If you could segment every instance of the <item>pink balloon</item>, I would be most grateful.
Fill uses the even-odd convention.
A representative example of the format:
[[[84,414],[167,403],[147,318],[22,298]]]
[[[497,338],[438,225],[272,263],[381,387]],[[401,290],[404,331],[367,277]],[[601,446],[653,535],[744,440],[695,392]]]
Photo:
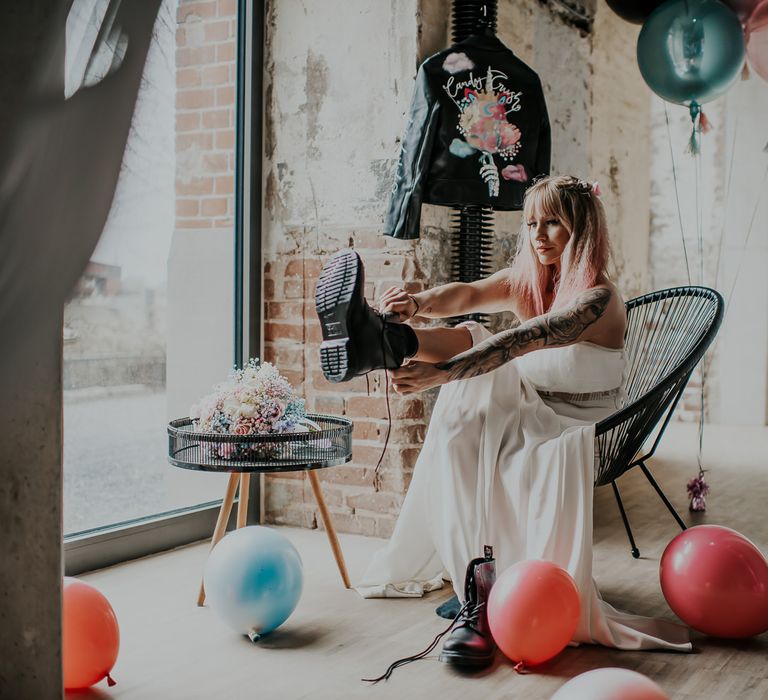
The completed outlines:
[[[768,82],[768,0],[764,0],[757,7],[747,20],[745,27],[746,51],[748,60],[755,73]]]
[[[742,638],[768,631],[768,564],[759,549],[741,534],[729,528],[715,525],[702,525],[690,528],[677,536],[666,547],[660,562],[660,578],[662,591],[672,610],[688,625],[708,635],[726,638]]]
[[[730,8],[738,16],[742,23],[744,23],[761,0],[722,0],[724,4]]]
[[[64,685],[66,689],[86,688],[107,677],[117,658],[119,646],[119,630],[115,613],[105,596],[93,587],[74,578],[65,577],[63,591],[63,665]]]
[[[576,584],[568,573],[553,563],[541,560],[526,560],[515,564],[504,571],[494,585],[489,596],[487,612],[490,630],[495,641],[504,654],[513,661],[531,665],[540,664],[557,655],[571,640],[576,630],[580,614],[580,600]]]
[[[637,672],[620,668],[603,668],[580,674],[566,683],[552,696],[551,700],[669,700],[669,696],[654,682],[645,676]]]

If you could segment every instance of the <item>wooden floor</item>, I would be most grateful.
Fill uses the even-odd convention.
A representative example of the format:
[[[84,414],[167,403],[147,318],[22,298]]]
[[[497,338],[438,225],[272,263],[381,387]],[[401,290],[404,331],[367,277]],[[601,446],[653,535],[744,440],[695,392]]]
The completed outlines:
[[[105,682],[89,692],[71,693],[67,697],[149,700],[277,698],[281,699],[414,698],[503,698],[548,699],[567,679],[583,671],[606,666],[620,666],[644,673],[660,684],[672,698],[760,700],[768,697],[768,633],[746,641],[730,642],[694,635],[695,653],[624,652],[591,646],[567,649],[553,661],[527,675],[520,675],[499,655],[492,669],[473,675],[458,674],[432,656],[398,670],[388,682],[372,687],[359,679],[381,673],[392,660],[420,651],[444,626],[432,609],[450,594],[446,589],[417,600],[364,600],[343,588],[323,532],[282,528],[298,548],[304,561],[305,591],[297,609],[285,625],[255,646],[221,624],[210,609],[195,607],[199,578],[208,549],[203,543],[81,577],[103,590],[113,604],[121,625],[121,653],[113,673],[118,685],[107,690]],[[696,434],[692,426],[672,425],[653,471],[687,522],[722,523],[743,532],[768,553],[768,519],[764,516],[768,493],[768,429],[711,427],[706,431],[705,460],[712,488],[707,515],[694,518],[686,509],[684,483],[695,471]],[[639,472],[622,478],[621,486],[643,558],[632,560],[610,489],[599,489],[595,505],[595,576],[605,598],[617,606],[638,613],[672,617],[658,586],[658,560],[666,543],[678,532],[675,524]],[[382,541],[343,534],[341,540],[353,580]]]

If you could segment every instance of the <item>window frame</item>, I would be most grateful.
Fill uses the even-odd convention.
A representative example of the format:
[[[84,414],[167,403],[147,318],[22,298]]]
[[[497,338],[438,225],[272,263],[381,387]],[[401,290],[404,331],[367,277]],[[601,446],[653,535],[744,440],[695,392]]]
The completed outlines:
[[[235,341],[234,364],[242,367],[243,357],[262,356],[262,166],[264,33],[265,0],[237,0],[237,60],[234,205],[235,259],[234,291]],[[70,576],[156,553],[211,537],[223,498],[208,502],[70,534],[64,537],[63,548],[65,574]],[[253,477],[250,481],[248,524],[258,524],[261,514],[261,479]],[[228,527],[234,523],[236,511],[234,507]]]

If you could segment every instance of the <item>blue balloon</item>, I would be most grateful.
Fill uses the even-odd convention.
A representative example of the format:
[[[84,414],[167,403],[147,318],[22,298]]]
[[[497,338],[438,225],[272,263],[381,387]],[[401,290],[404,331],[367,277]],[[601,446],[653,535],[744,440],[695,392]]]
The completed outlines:
[[[718,0],[669,0],[654,11],[645,22],[638,38],[637,59],[642,76],[650,88],[664,100],[687,105],[711,101],[726,92],[741,73],[745,56],[745,45],[741,24],[735,13]]]
[[[221,619],[235,630],[247,635],[254,641],[277,628],[291,615],[300,598],[303,585],[302,562],[296,549],[286,537],[273,529],[260,526],[249,526],[230,532],[218,543],[209,556],[204,573],[204,582],[208,603]]]

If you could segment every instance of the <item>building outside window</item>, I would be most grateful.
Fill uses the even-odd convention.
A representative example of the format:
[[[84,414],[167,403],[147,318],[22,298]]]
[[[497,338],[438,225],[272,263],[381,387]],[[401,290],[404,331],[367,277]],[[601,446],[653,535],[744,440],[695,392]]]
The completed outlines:
[[[101,239],[64,312],[64,533],[68,537],[220,500],[226,476],[172,469],[166,460],[168,419],[189,415],[190,406],[226,376],[235,358],[235,145],[238,19],[236,3],[225,0],[206,2],[164,0],[156,25],[112,209]],[[121,49],[104,29],[110,21],[110,0],[75,1],[67,25],[67,90],[69,94],[102,77],[119,63]],[[81,60],[99,40],[104,44],[94,53],[104,60]]]

